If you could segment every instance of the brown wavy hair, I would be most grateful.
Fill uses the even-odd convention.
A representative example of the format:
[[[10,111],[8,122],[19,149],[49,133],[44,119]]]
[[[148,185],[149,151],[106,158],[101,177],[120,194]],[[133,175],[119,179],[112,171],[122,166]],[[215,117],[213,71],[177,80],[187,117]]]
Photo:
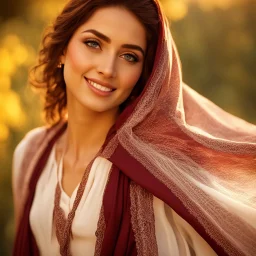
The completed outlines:
[[[120,6],[125,8],[135,14],[138,19],[145,27],[147,36],[147,49],[142,74],[133,91],[132,96],[137,96],[141,93],[152,70],[158,40],[159,18],[157,8],[153,0],[71,0],[66,5],[61,13],[57,17],[54,23],[46,29],[39,53],[38,64],[31,69],[29,76],[29,83],[35,88],[43,90],[44,104],[44,113],[45,119],[48,124],[54,124],[60,121],[67,114],[67,107],[66,87],[63,75],[63,68],[58,68],[60,57],[65,50],[73,34],[83,23],[87,21],[96,10],[103,7],[114,6]],[[121,106],[124,108],[127,102]]]

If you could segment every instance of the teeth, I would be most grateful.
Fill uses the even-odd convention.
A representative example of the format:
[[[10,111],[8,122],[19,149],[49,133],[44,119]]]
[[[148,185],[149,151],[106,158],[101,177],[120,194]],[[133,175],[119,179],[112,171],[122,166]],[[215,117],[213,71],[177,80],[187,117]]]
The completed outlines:
[[[99,90],[106,92],[108,92],[112,91],[112,89],[102,86],[89,80],[87,80],[88,82],[89,83],[94,87],[98,89]]]

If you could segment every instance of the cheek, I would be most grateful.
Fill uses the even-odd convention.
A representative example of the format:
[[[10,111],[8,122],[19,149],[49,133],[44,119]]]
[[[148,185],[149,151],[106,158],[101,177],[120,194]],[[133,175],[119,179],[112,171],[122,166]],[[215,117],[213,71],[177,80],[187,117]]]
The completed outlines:
[[[129,70],[131,71],[124,70],[123,79],[124,90],[125,89],[129,90],[127,91],[132,91],[132,90],[136,84],[140,77],[142,73],[142,66]]]
[[[82,72],[83,68],[85,64],[84,58],[82,53],[78,46],[74,45],[70,45],[70,46],[68,49],[66,57],[66,62],[65,62],[67,69],[73,73],[77,73]]]
[[[142,67],[138,67],[138,68],[127,70],[127,68],[124,70],[122,78],[122,90],[120,100],[122,100],[118,103],[122,104],[128,98],[136,84],[140,77],[142,72]]]

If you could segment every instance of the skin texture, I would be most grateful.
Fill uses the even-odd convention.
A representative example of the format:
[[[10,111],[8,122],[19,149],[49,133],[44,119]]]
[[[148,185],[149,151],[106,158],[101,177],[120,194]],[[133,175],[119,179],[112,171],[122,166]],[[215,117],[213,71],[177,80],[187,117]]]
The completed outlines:
[[[144,61],[144,53],[147,47],[146,36],[146,32],[143,26],[132,13],[121,7],[108,7],[99,9],[81,26],[76,31],[72,37],[64,53],[61,57],[61,61],[64,65],[64,77],[67,91],[68,127],[66,131],[57,143],[56,150],[56,160],[58,162],[62,154],[64,155],[63,162],[63,168],[62,186],[65,192],[70,196],[81,180],[85,169],[88,164],[99,150],[103,143],[110,128],[114,123],[118,115],[119,109],[119,105],[127,99],[139,78],[142,72]],[[88,80],[89,79],[103,86],[114,90],[110,92],[103,92],[93,89]],[[97,34],[98,31],[109,39],[107,39]]]
[[[145,52],[146,46],[146,34],[142,24],[136,18],[133,14],[124,9],[114,7],[110,7],[99,10],[84,24],[76,31],[70,41],[65,54],[62,58],[64,66],[64,78],[66,83],[69,103],[78,102],[86,108],[98,112],[112,111],[116,113],[120,104],[127,99],[141,74],[143,66],[143,54],[138,50],[121,46],[127,44],[139,45]],[[101,83],[106,83],[110,86],[116,89],[108,96],[104,97],[100,97],[87,86],[84,77],[88,79],[96,79]],[[94,34],[91,30],[95,30],[107,36],[111,42],[106,41]]]

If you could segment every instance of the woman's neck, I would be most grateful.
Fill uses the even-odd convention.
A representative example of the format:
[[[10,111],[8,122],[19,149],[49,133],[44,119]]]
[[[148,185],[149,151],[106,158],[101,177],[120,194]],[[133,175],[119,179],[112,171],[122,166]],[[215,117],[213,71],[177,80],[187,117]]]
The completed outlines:
[[[113,110],[100,113],[85,109],[81,109],[70,107],[68,105],[68,125],[67,130],[64,136],[66,147],[65,151],[68,155],[72,156],[73,160],[78,160],[82,157],[90,152],[98,152],[98,151],[104,142],[109,131],[115,122],[118,112],[117,110]]]

